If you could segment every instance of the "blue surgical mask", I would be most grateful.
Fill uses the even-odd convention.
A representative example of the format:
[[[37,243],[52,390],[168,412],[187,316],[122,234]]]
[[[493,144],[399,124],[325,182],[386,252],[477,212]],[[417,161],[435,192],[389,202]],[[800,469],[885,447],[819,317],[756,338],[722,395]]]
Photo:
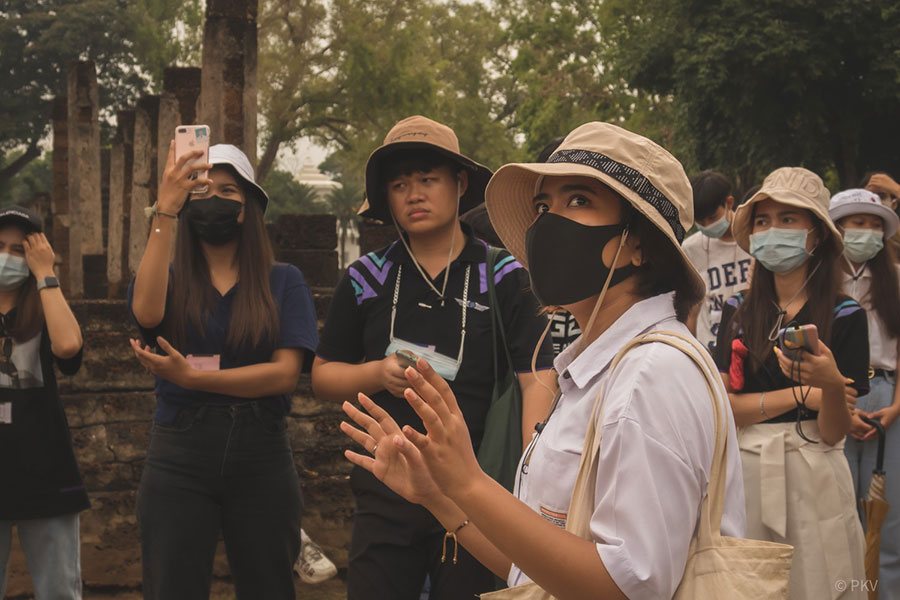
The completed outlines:
[[[727,232],[730,225],[727,215],[724,215],[718,220],[708,226],[703,226],[698,223],[696,225],[697,229],[703,234],[710,238],[714,238],[715,239],[720,238]]]
[[[844,233],[844,254],[852,261],[858,263],[863,263],[873,258],[884,246],[883,240],[884,236],[883,232],[870,229],[846,229]]]
[[[17,256],[4,252],[0,254],[0,291],[6,292],[14,290],[21,286],[30,273],[26,260],[22,257]]]
[[[750,235],[750,254],[767,269],[775,273],[786,273],[792,271],[805,263],[812,254],[806,250],[808,231],[803,229],[787,229],[772,227],[766,230]]]

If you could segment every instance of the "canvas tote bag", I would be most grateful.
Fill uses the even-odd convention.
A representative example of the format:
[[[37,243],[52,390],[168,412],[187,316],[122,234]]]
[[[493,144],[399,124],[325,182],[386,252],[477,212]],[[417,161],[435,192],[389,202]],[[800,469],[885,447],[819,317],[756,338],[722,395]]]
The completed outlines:
[[[725,495],[727,444],[727,427],[723,427],[726,414],[721,408],[728,399],[718,397],[720,388],[713,378],[718,373],[708,354],[696,340],[675,332],[656,331],[638,336],[627,343],[613,359],[611,369],[615,368],[627,352],[636,346],[647,343],[665,343],[682,351],[694,361],[706,379],[708,392],[713,404],[716,427],[715,447],[708,492],[702,502],[698,526],[690,544],[684,575],[673,600],[780,600],[788,598],[788,584],[793,549],[790,545],[722,536],[720,531]],[[604,388],[598,394],[585,437],[584,448],[573,493],[566,530],[585,539],[591,539],[590,520],[594,510],[594,484],[598,467],[600,436],[595,428],[601,413]],[[485,600],[554,600],[553,596],[530,582],[519,586],[481,595]]]

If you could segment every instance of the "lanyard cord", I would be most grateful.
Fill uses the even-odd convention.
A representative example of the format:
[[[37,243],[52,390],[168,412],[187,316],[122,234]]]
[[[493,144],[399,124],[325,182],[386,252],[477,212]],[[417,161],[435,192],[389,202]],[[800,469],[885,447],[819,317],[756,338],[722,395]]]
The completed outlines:
[[[412,259],[414,265],[426,283],[439,297],[441,301],[441,306],[445,305],[445,295],[451,262],[453,256],[455,237],[455,229],[451,234],[451,242],[448,253],[447,266],[444,271],[444,280],[440,291],[433,285],[430,279],[419,264],[411,248],[405,238],[393,214],[390,210],[392,221],[399,235],[401,241]],[[461,182],[457,179],[457,213],[459,212],[459,208],[461,192]]]
[[[468,298],[471,264],[466,265],[462,302],[461,331],[461,339],[458,353],[457,362],[461,362],[463,355],[467,318]],[[402,265],[398,265],[398,271],[394,289],[392,304],[391,316],[390,341],[395,340],[394,330],[402,273]],[[449,272],[445,275],[449,276]]]
[[[768,338],[769,341],[774,342],[778,340],[778,333],[782,327],[783,321],[787,313],[778,302],[772,300],[778,311],[775,325],[770,331]],[[810,273],[804,282],[794,295],[785,303],[785,307],[789,307],[792,303],[806,287],[809,282],[823,262],[821,260]]]

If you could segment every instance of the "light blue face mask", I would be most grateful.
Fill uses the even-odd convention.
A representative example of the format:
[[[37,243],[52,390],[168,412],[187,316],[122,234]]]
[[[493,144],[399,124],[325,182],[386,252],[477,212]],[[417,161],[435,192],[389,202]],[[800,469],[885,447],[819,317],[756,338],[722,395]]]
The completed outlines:
[[[862,263],[874,258],[877,254],[884,246],[883,240],[884,236],[884,232],[871,229],[846,229],[844,233],[844,254],[853,262],[858,263]]]
[[[15,256],[9,253],[3,252],[0,255],[0,291],[11,291],[17,289],[25,280],[29,276],[30,271],[26,261],[23,257]]]
[[[730,225],[729,221],[726,214],[712,224],[707,226],[703,226],[698,223],[696,224],[697,228],[700,232],[708,237],[716,239],[722,237],[727,231]]]
[[[806,250],[808,231],[801,229],[787,229],[772,227],[766,230],[750,235],[750,254],[767,269],[775,273],[786,273],[792,271],[805,263],[812,254]]]

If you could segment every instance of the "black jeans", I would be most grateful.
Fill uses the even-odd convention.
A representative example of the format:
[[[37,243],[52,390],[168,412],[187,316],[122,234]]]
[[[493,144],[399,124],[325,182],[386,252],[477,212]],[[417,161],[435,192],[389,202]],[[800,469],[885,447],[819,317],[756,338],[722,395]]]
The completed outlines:
[[[418,600],[427,574],[431,577],[430,600],[467,600],[494,589],[495,576],[460,545],[458,549],[458,562],[453,564],[453,543],[450,539],[446,545],[446,561],[441,561],[445,530],[433,516],[421,506],[409,503],[389,490],[368,472],[356,467],[351,474],[351,484],[356,500],[347,579],[348,587],[348,600]]]
[[[237,599],[295,599],[292,567],[300,549],[301,491],[286,429],[286,419],[253,402],[229,406],[205,406],[183,409],[173,424],[153,423],[147,456],[138,492],[137,509],[142,545],[143,592],[145,600],[208,600],[214,556],[220,533],[223,537]]]

